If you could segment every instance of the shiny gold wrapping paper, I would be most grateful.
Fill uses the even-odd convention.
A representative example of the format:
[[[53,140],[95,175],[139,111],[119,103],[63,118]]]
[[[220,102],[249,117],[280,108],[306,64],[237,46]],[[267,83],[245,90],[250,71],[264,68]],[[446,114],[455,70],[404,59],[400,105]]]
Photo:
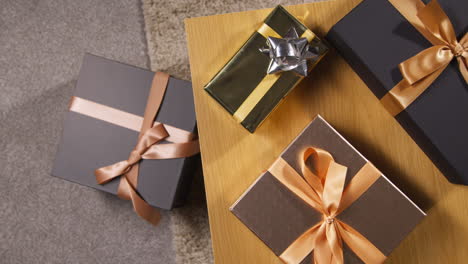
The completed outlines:
[[[213,78],[205,87],[205,90],[216,100],[249,131],[253,133],[262,122],[273,110],[279,103],[300,81],[303,77],[291,72],[278,73],[277,79],[272,81],[267,72],[270,59],[259,51],[259,49],[266,46],[266,38],[256,30],[238,51]],[[294,27],[301,37],[308,30],[306,26],[286,11],[282,6],[277,6],[263,22],[281,36],[284,36],[291,27]],[[309,62],[309,69],[312,69],[315,65],[328,51],[328,47],[316,36],[310,41],[310,45],[317,48],[319,55],[317,58]],[[249,110],[240,115],[237,112],[247,99],[254,101],[255,103]],[[258,86],[267,82],[269,82],[267,92],[256,93],[252,93]],[[261,97],[252,100],[253,96]]]

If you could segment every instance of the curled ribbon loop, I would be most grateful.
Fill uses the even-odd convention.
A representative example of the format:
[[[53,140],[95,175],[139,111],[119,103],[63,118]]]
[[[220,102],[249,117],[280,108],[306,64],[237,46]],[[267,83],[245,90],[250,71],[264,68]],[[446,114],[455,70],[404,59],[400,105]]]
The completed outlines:
[[[322,220],[314,225],[297,238],[280,256],[281,260],[288,264],[299,263],[312,252],[315,264],[340,264],[344,262],[343,253],[343,243],[347,244],[350,249],[362,260],[366,263],[383,263],[386,257],[382,252],[356,230],[339,219],[338,215],[356,200],[380,177],[381,173],[369,163],[363,166],[359,172],[354,176],[345,188],[345,182],[348,168],[335,162],[331,154],[323,149],[310,147],[305,150],[301,164],[302,176],[291,167],[287,162],[280,158],[275,162],[269,170],[274,177],[312,208],[322,214]],[[314,172],[306,166],[306,162],[311,159]]]
[[[468,84],[468,32],[458,42],[452,23],[437,1],[433,0],[426,5],[420,0],[388,0],[421,34],[434,45],[424,50],[400,64],[399,67],[403,80],[390,90],[381,100],[381,101],[390,113],[395,116],[402,111],[418,98],[435,80],[445,69],[455,57],[458,61],[460,73]]]
[[[138,215],[153,225],[157,225],[160,219],[160,215],[159,211],[148,204],[138,193],[136,187],[140,160],[145,159],[167,159],[187,157],[197,154],[199,151],[198,139],[191,133],[170,127],[171,133],[170,135],[164,124],[153,122],[161,104],[167,85],[170,76],[164,73],[158,72],[154,76],[143,119],[141,123],[141,127],[137,143],[135,147],[130,153],[128,159],[114,164],[97,169],[95,172],[96,179],[99,184],[104,184],[119,176],[120,180],[117,195],[121,198],[127,200],[131,200],[135,211]],[[99,113],[108,113],[105,117],[99,117],[105,120],[119,120],[119,124],[128,125],[125,127],[131,127],[135,122],[124,122],[130,120],[135,119],[131,114],[118,112],[115,117],[116,110],[105,106],[86,102],[86,100],[78,99],[75,102],[80,102],[82,107],[83,105],[88,109],[83,109],[78,106],[76,110],[86,113],[92,112]],[[157,144],[164,140],[171,141],[171,139],[177,143]],[[128,117],[126,119],[118,119],[120,115]],[[90,111],[90,108],[97,111]]]

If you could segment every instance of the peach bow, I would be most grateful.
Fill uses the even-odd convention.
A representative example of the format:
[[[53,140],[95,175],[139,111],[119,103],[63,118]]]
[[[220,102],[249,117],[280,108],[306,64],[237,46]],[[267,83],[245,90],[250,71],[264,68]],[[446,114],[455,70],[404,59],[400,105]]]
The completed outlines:
[[[398,65],[404,79],[390,90],[381,100],[381,101],[390,113],[395,116],[401,112],[419,97],[435,80],[445,69],[455,57],[458,62],[460,72],[468,84],[468,32],[458,42],[452,23],[437,1],[433,0],[426,5],[420,0],[389,0],[394,7],[428,40],[434,45]]]
[[[312,208],[322,214],[322,220],[307,230],[294,241],[280,256],[281,261],[290,264],[299,263],[312,252],[315,264],[340,264],[344,262],[343,255],[343,241],[362,260],[366,263],[384,263],[386,256],[381,251],[357,231],[336,217],[356,200],[382,175],[371,163],[365,164],[345,188],[345,183],[347,171],[347,167],[336,163],[330,153],[322,149],[310,147],[306,149],[301,161],[301,168],[302,176],[285,161],[281,158],[277,159],[269,170],[271,174],[296,195]],[[311,156],[315,173],[306,166],[306,162]]]
[[[165,125],[154,121],[164,96],[169,78],[167,74],[159,72],[154,76],[143,119],[140,130],[138,141],[136,146],[127,159],[105,167],[100,168],[95,171],[96,179],[99,184],[104,184],[121,175],[117,195],[121,198],[127,200],[131,200],[135,211],[138,215],[153,225],[157,225],[160,219],[160,214],[158,210],[147,203],[138,193],[136,188],[137,184],[139,165],[140,160],[145,159],[166,159],[186,157],[194,155],[199,152],[199,148],[198,141],[193,133],[171,127],[171,136],[167,131]],[[121,125],[123,124],[127,127],[131,127],[136,123],[132,115],[112,108],[87,101],[80,98],[75,98],[74,111],[85,113],[90,113],[96,118],[110,122],[111,120],[116,121]],[[162,141],[171,138],[177,139],[177,143],[157,144]]]

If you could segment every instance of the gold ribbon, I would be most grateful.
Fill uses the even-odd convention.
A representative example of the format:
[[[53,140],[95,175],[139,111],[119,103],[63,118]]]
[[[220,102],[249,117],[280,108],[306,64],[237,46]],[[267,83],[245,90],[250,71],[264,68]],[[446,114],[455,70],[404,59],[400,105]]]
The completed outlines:
[[[243,121],[258,103],[265,95],[281,76],[281,73],[274,74],[268,74],[263,78],[239,107],[233,115],[234,117],[239,123]],[[261,27],[256,31],[260,34],[266,39],[271,36],[272,37],[281,38],[281,36],[272,28],[265,23],[263,23]],[[315,34],[311,30],[307,29],[301,36],[301,38],[306,38],[309,42],[315,38]],[[297,83],[304,78],[302,76]]]
[[[137,144],[127,159],[105,167],[100,168],[95,171],[96,179],[99,184],[104,184],[121,175],[117,195],[121,198],[127,200],[131,200],[135,211],[138,215],[153,225],[157,225],[160,219],[160,215],[159,211],[148,204],[138,193],[136,189],[138,176],[139,162],[142,159],[166,159],[187,157],[199,153],[199,145],[196,136],[192,133],[160,123],[154,121],[164,96],[169,77],[166,73],[157,72],[154,76],[143,119],[138,116],[116,109],[77,97],[73,97],[70,106],[70,110],[85,115],[104,121],[130,129],[139,131],[139,136]],[[156,144],[163,140],[175,143]]]
[[[345,183],[347,167],[336,163],[330,153],[318,148],[309,147],[305,150],[301,162],[301,168],[302,176],[285,161],[279,157],[268,171],[292,192],[315,210],[322,214],[322,220],[303,233],[279,256],[282,261],[289,264],[299,263],[303,260],[312,252],[315,264],[340,264],[344,262],[343,255],[343,241],[364,263],[383,263],[386,257],[383,253],[355,229],[338,219],[337,216],[361,196],[382,175],[371,163],[366,163],[352,179],[345,189]],[[314,173],[306,166],[306,162],[311,157]]]
[[[401,63],[399,66],[403,79],[382,98],[381,102],[392,115],[396,116],[418,98],[435,80],[445,69],[455,57],[458,62],[460,72],[468,84],[468,32],[458,42],[456,35],[452,23],[437,1],[433,0],[426,5],[420,0],[388,0],[429,42],[431,42],[433,46],[424,50],[413,57]]]

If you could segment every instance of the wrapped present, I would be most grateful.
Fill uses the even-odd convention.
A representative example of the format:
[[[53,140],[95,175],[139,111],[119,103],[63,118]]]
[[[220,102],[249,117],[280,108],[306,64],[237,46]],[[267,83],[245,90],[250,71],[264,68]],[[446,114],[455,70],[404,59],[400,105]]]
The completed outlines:
[[[252,34],[242,47],[238,51],[212,79],[205,87],[206,91],[226,109],[229,113],[249,131],[253,133],[255,130],[280,102],[322,58],[328,50],[327,46],[310,30],[282,7],[278,5],[264,21],[257,31]]]
[[[327,39],[339,52],[379,99],[383,105],[397,120],[434,163],[452,183],[468,184],[468,141],[466,137],[468,133],[468,104],[468,35],[466,31],[468,27],[468,1],[450,0],[437,1],[405,0],[365,0],[335,25],[327,35]]]
[[[157,73],[127,65],[96,56],[87,54],[84,59],[74,93],[64,123],[63,133],[51,175],[117,195],[124,199],[131,200],[136,212],[151,223],[157,224],[160,215],[156,208],[169,209],[182,205],[188,191],[192,177],[199,164],[199,149],[196,131],[196,121],[193,102],[191,84],[186,81],[175,79],[164,73]]]
[[[392,251],[424,217],[425,213],[420,209],[334,129],[323,119],[319,116],[304,129],[300,134],[285,150],[267,171],[261,175],[233,205],[230,210],[285,263],[382,263]]]

